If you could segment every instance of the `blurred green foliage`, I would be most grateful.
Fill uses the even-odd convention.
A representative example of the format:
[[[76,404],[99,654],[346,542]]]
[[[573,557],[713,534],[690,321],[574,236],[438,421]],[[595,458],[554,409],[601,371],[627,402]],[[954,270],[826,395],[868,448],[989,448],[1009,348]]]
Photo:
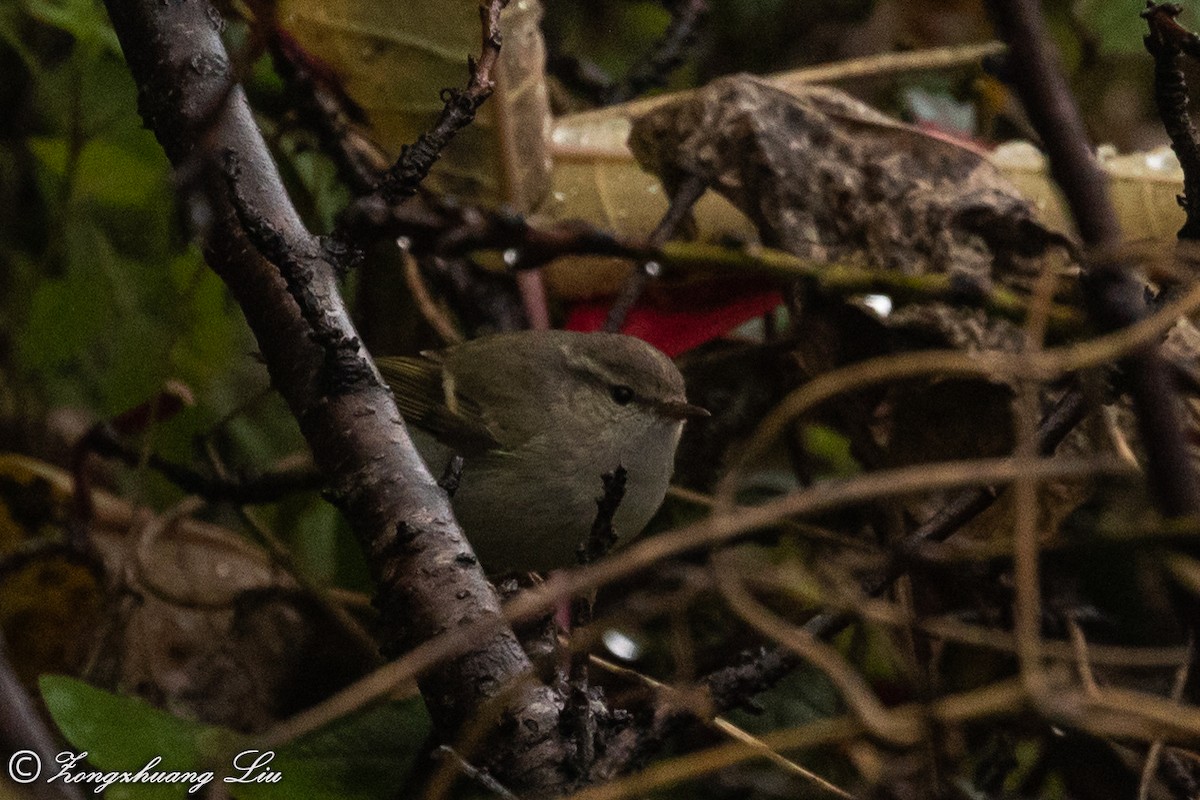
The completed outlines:
[[[50,403],[78,403],[106,417],[145,400],[169,377],[179,377],[201,394],[223,383],[235,355],[243,356],[248,343],[217,279],[206,269],[198,252],[187,245],[174,218],[174,192],[163,153],[137,117],[135,91],[101,5],[86,0],[60,4],[37,2],[3,16],[3,39],[22,60],[10,89],[15,96],[0,153],[0,168],[6,176],[0,210],[0,250],[9,284],[3,309],[6,330],[19,332],[8,353],[21,381]]]
[[[0,122],[0,443],[22,450],[52,452],[57,433],[48,419],[55,409],[72,408],[84,419],[106,419],[153,397],[168,379],[183,382],[193,393],[196,405],[150,431],[142,444],[182,463],[196,460],[198,437],[208,438],[231,467],[255,472],[304,447],[294,421],[276,395],[263,396],[269,382],[241,313],[193,243],[167,159],[138,116],[136,90],[101,2],[30,0],[0,5],[0,105],[6,110]],[[337,544],[344,535],[338,516],[314,496],[291,501],[277,510],[270,523],[294,548],[300,567],[319,579],[343,578],[360,585],[363,565],[353,547]],[[317,229],[327,229],[346,198],[328,161],[295,137],[273,135],[295,201]],[[130,498],[160,506],[179,494],[151,473],[138,473],[123,479]],[[264,59],[255,68],[257,96],[269,99],[279,86]]]
[[[1137,13],[1144,8],[1145,3],[1134,0],[1077,0],[1073,6],[1075,16],[1095,37],[1100,51],[1105,54],[1140,54],[1144,52],[1143,37],[1146,32],[1146,24]],[[1196,0],[1177,0],[1183,10],[1182,23],[1192,29],[1196,27],[1196,17],[1200,9],[1200,3]]]

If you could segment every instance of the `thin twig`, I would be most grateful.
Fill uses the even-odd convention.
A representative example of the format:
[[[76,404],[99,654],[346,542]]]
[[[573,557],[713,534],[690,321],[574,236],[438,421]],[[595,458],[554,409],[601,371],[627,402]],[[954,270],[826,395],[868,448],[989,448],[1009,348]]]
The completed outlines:
[[[1193,800],[1200,795],[1200,782],[1196,778],[1197,772],[1194,762],[1196,757],[1195,753],[1176,747],[1166,748],[1162,758],[1162,766],[1161,773],[1166,784],[1175,795],[1175,800]],[[1189,760],[1194,763],[1189,767],[1185,762]]]
[[[680,225],[686,218],[695,204],[708,188],[706,179],[700,176],[691,175],[681,182],[664,215],[647,240],[649,249],[657,249],[673,236]],[[626,317],[636,303],[652,278],[657,277],[661,272],[661,264],[653,260],[645,260],[629,275],[608,314],[603,327],[605,332],[618,332],[623,327]]]
[[[366,194],[374,188],[389,165],[385,155],[356,125],[365,121],[365,114],[346,93],[333,70],[303,48],[299,41],[278,22],[275,2],[251,2],[257,18],[253,28],[262,38],[271,56],[275,69],[287,88],[291,103],[301,123],[315,134],[322,151],[331,157],[343,181],[357,194]]]
[[[491,74],[498,60],[501,46],[500,15],[509,0],[492,0],[480,6],[482,31],[481,54],[478,60],[470,58],[468,64],[470,76],[465,89],[445,89],[442,94],[444,108],[432,129],[420,135],[415,143],[403,147],[396,163],[387,172],[376,190],[388,204],[395,204],[413,195],[445,148],[459,131],[471,124],[479,107],[491,96],[495,85]]]
[[[405,280],[411,295],[422,317],[446,344],[461,343],[465,338],[446,313],[432,296],[421,272],[421,267],[416,257],[406,248],[401,248],[401,257],[404,269]]]
[[[1050,681],[1042,661],[1041,620],[1042,608],[1040,571],[1038,482],[1034,479],[1022,476],[1010,487],[1013,503],[1013,629],[1020,673],[1027,689],[1035,702],[1040,702],[1048,690]],[[1011,404],[1016,443],[1013,456],[1020,461],[1031,461],[1054,450],[1069,429],[1053,431],[1052,443],[1038,428],[1037,421],[1040,405],[1039,388],[1033,381],[1021,381]],[[1036,281],[1030,315],[1024,327],[1024,353],[1035,356],[1042,352],[1054,284],[1053,275],[1044,269]],[[1073,386],[1068,395],[1079,390]]]
[[[870,293],[886,293],[897,305],[942,301],[982,308],[988,313],[1021,323],[1028,314],[1028,298],[999,284],[966,296],[947,274],[909,275],[898,270],[870,269],[849,261],[835,262],[806,258],[763,246],[733,247],[705,242],[665,241],[656,245],[649,239],[619,236],[577,220],[532,225],[521,215],[465,205],[407,203],[389,208],[375,197],[350,206],[342,220],[343,234],[360,243],[403,236],[414,254],[452,257],[482,250],[502,250],[516,272],[535,269],[561,257],[572,255],[614,256],[640,262],[640,269],[630,279],[628,293],[645,283],[647,264],[692,273],[711,273],[744,276],[750,272],[787,281],[806,279],[824,293],[841,297]],[[1056,338],[1082,330],[1084,320],[1080,310],[1058,302],[1050,310],[1050,331]]]
[[[743,276],[749,272],[786,280],[807,280],[820,291],[832,296],[845,297],[870,293],[887,294],[896,306],[941,301],[967,307],[978,307],[993,315],[1021,323],[1028,317],[1029,298],[1025,295],[1000,285],[990,286],[977,293],[964,293],[953,277],[946,274],[911,275],[898,270],[869,268],[853,261],[831,262],[809,259],[763,246],[730,247],[718,244],[676,241],[664,243],[653,257],[665,267],[687,272],[709,271]],[[1083,320],[1080,310],[1057,302],[1049,310],[1051,331],[1056,337],[1083,330]]]
[[[568,679],[569,693],[563,716],[564,723],[572,732],[576,745],[573,761],[577,774],[585,777],[595,762],[597,730],[596,720],[591,708],[592,693],[589,689],[588,657],[585,651],[574,651],[571,655]],[[604,556],[617,543],[618,537],[613,527],[614,517],[625,495],[627,475],[626,469],[619,465],[613,472],[602,475],[603,494],[596,500],[597,512],[588,535],[577,547],[577,558],[580,565],[585,566]],[[571,627],[574,632],[593,623],[594,595],[574,597],[571,607]]]
[[[613,520],[620,504],[624,498],[628,473],[624,467],[619,465],[614,471],[601,476],[603,489],[602,495],[596,500],[597,512],[588,535],[584,541],[578,545],[577,554],[579,564],[586,565],[594,562],[608,552],[618,542],[618,534],[613,527]]]
[[[187,496],[163,513],[150,517],[142,525],[134,550],[134,571],[139,587],[145,589],[148,594],[157,597],[174,606],[190,609],[205,609],[224,608],[233,604],[239,589],[231,588],[226,596],[209,597],[212,587],[206,584],[185,584],[192,592],[184,595],[182,586],[177,587],[160,578],[162,570],[155,562],[154,550],[159,541],[182,520],[191,516],[204,507],[204,500],[195,496]]]
[[[766,81],[784,90],[808,84],[844,82],[914,73],[945,71],[978,66],[983,59],[1002,54],[1008,49],[1001,41],[986,42],[910,51],[889,52],[812,66],[767,76]],[[621,107],[621,114],[631,118],[668,102],[676,102],[695,90],[686,90],[632,101]]]
[[[94,425],[73,445],[71,459],[71,470],[74,480],[74,507],[68,530],[68,537],[74,546],[82,552],[88,548],[87,530],[93,514],[93,499],[88,464],[92,453],[104,453],[112,442],[118,442],[120,437],[144,433],[159,422],[171,418],[194,402],[190,390],[178,381],[169,381],[154,397],[127,410],[107,421]],[[152,458],[147,448],[137,450],[130,448],[127,453],[129,466],[140,466]]]
[[[864,679],[848,664],[837,650],[798,626],[793,626],[757,601],[744,585],[737,563],[727,551],[713,556],[714,579],[723,599],[740,618],[760,633],[781,644],[824,673],[854,715],[872,735],[896,745],[910,746],[919,740],[923,726],[897,725]]]
[[[1025,108],[1046,147],[1052,174],[1067,200],[1085,244],[1100,251],[1121,245],[1121,234],[1116,213],[1108,193],[1108,182],[1089,145],[1083,122],[1044,27],[1039,6],[1034,0],[990,0],[989,4],[998,28],[1010,47],[1015,85]],[[1148,482],[1166,516],[1183,516],[1200,513],[1200,488],[1182,430],[1175,382],[1156,346],[1151,345],[1129,355],[1123,362],[1147,455]],[[1081,283],[1090,313],[1102,330],[1115,330],[1143,319],[1147,314],[1143,284],[1131,271],[1113,259],[1094,259],[1085,271]]]
[[[1150,745],[1139,783],[1138,800],[1148,800],[1154,777],[1157,771],[1165,743],[1164,739],[1157,739]],[[1170,695],[1171,699],[1177,702],[1181,699],[1187,684],[1187,680],[1192,660],[1192,651],[1196,645],[1194,637],[1189,637],[1187,655],[1182,661],[1176,671],[1174,684]]]
[[[1077,619],[1070,615],[1066,621],[1067,629],[1071,644],[1075,652],[1075,659],[1079,678],[1085,692],[1090,695],[1096,695],[1099,691],[1099,686],[1096,680],[1085,634]]]
[[[1178,233],[1178,239],[1200,239],[1200,141],[1188,110],[1189,104],[1187,83],[1178,61],[1185,48],[1192,54],[1200,53],[1200,38],[1180,26],[1176,20],[1183,7],[1177,4],[1158,4],[1148,0],[1146,9],[1141,14],[1148,24],[1150,32],[1144,39],[1146,48],[1154,58],[1155,66],[1154,94],[1159,115],[1184,174],[1184,192],[1178,199],[1186,214],[1185,224]]]
[[[729,505],[747,466],[763,456],[767,449],[789,430],[794,420],[823,403],[838,396],[884,382],[923,377],[971,377],[997,381],[1032,380],[1047,382],[1086,368],[1104,365],[1116,360],[1128,361],[1129,354],[1143,352],[1182,317],[1200,309],[1200,283],[1193,286],[1179,298],[1163,306],[1153,314],[1112,332],[1088,341],[1028,354],[991,351],[969,354],[958,350],[917,351],[865,360],[825,374],[801,386],[788,395],[765,417],[724,476],[715,493],[718,507]]]
[[[763,749],[755,745],[734,742],[659,762],[639,773],[568,796],[567,800],[613,800],[650,795],[655,789],[701,778],[723,769],[764,757]],[[1024,691],[1016,681],[1004,681],[979,689],[938,699],[928,709],[918,704],[909,704],[891,709],[888,713],[903,723],[921,725],[930,717],[943,724],[1020,709],[1024,703]],[[760,737],[760,741],[771,751],[793,751],[810,749],[834,743],[850,741],[866,733],[863,724],[851,715],[823,719],[795,728],[773,731]]]
[[[253,510],[239,505],[237,509],[240,518],[265,544],[273,559],[285,569],[298,586],[301,592],[327,613],[330,619],[340,626],[348,639],[356,643],[368,657],[378,658],[377,642],[355,615],[350,613],[351,600],[360,612],[371,608],[370,601],[366,596],[355,594],[340,594],[341,590],[319,584],[303,570],[297,567],[293,554],[274,532],[256,516]]]
[[[457,751],[446,745],[440,745],[435,751],[444,758],[452,761],[459,772],[488,792],[489,794],[509,800],[519,800],[518,796],[505,787],[491,775],[466,761]]]
[[[210,503],[227,502],[237,505],[254,505],[275,503],[292,495],[317,490],[325,483],[322,475],[310,466],[264,472],[245,478],[206,475],[191,467],[173,462],[152,452],[144,456],[145,466],[157,472],[185,493],[201,496]],[[143,453],[120,440],[111,427],[102,427],[89,434],[89,445],[94,453],[102,457],[115,459],[131,467],[138,467],[143,459]]]
[[[477,644],[481,636],[494,632],[499,625],[532,619],[554,608],[563,599],[603,586],[679,554],[709,548],[772,525],[788,516],[820,513],[834,508],[891,497],[972,485],[993,485],[1014,480],[1018,474],[1030,473],[1047,480],[1077,479],[1088,476],[1130,474],[1128,465],[1104,459],[1076,460],[1057,457],[1018,467],[1010,459],[983,459],[900,468],[865,474],[846,481],[825,483],[751,507],[736,508],[635,543],[587,567],[553,574],[544,582],[521,592],[504,605],[501,617],[460,626],[418,645],[399,658],[325,700],[281,723],[263,737],[272,745],[290,741],[350,713]]]
[[[637,62],[622,81],[601,94],[601,104],[606,105],[621,103],[639,96],[650,90],[665,86],[672,73],[682,65],[697,38],[698,30],[708,11],[707,0],[674,0],[671,19],[661,38],[654,44],[650,51]]]
[[[903,574],[921,546],[929,542],[943,542],[994,504],[1001,494],[999,487],[985,486],[958,493],[942,506],[938,513],[910,533],[897,545],[895,558],[885,573],[865,587],[866,595],[873,597],[880,596]],[[1066,436],[1083,419],[1087,407],[1082,393],[1077,388],[1070,388],[1059,400],[1043,420],[1038,430],[1038,451],[1043,456],[1050,456]],[[852,620],[852,615],[823,613],[816,616],[805,625],[807,631],[822,638],[829,638],[844,629]]]
[[[893,75],[946,70],[976,66],[986,58],[998,56],[1006,51],[1005,43],[997,41],[916,50],[882,53],[807,67],[771,76],[770,80],[781,87],[803,84],[844,82],[870,78],[875,79]]]
[[[760,748],[763,752],[763,756],[787,772],[812,783],[820,788],[846,800],[854,800],[854,796],[840,787],[770,748],[759,738],[720,715],[707,720],[707,724],[732,740]],[[632,680],[653,690],[660,696],[668,696],[678,693],[672,687],[638,671],[612,662],[593,654],[589,659],[590,663],[614,675]]]
[[[823,603],[834,610],[850,612],[854,616],[873,624],[897,628],[912,627],[931,638],[1001,653],[1015,653],[1017,645],[1012,633],[994,628],[964,622],[952,616],[934,617],[915,617],[900,605],[879,599],[869,599],[855,592],[844,597],[828,597]],[[1167,647],[1088,644],[1087,659],[1094,665],[1141,669],[1177,666],[1188,653],[1184,646]],[[761,570],[747,577],[746,582],[758,589],[786,597],[796,592],[796,582],[787,576],[776,576]],[[1043,653],[1047,658],[1079,665],[1080,652],[1075,642],[1048,638],[1043,640]]]

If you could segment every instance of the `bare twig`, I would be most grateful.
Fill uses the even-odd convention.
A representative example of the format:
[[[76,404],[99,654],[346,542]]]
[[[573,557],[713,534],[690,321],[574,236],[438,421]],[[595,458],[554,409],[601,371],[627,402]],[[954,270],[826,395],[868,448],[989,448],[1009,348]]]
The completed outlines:
[[[759,738],[734,724],[724,717],[717,716],[707,721],[708,725],[731,739],[761,749],[763,756],[786,772],[809,782],[830,793],[847,800],[855,800],[853,795],[819,775],[771,749]],[[633,680],[653,690],[660,696],[670,696],[678,693],[672,687],[633,669],[619,665],[594,655],[589,657],[590,663],[612,674]]]
[[[642,262],[628,281],[630,295],[646,284],[647,264],[687,272],[743,275],[753,273],[789,281],[804,279],[829,295],[845,296],[876,292],[889,295],[897,305],[938,300],[979,307],[993,315],[1022,322],[1029,311],[1026,296],[998,284],[966,297],[947,274],[911,275],[895,270],[865,268],[858,264],[809,259],[762,246],[734,247],[702,242],[664,241],[618,236],[578,220],[532,225],[520,215],[473,206],[415,200],[389,208],[378,198],[369,198],[351,206],[342,220],[342,234],[359,243],[404,236],[413,254],[452,257],[478,250],[502,250],[515,271],[534,269],[560,257],[579,254],[611,256]],[[1060,302],[1050,310],[1050,332],[1057,337],[1083,329],[1082,312]]]
[[[1012,633],[992,627],[964,622],[954,616],[916,617],[907,609],[898,604],[879,599],[867,599],[856,593],[826,598],[824,602],[828,607],[849,612],[865,621],[878,625],[898,628],[913,627],[930,638],[1002,653],[1015,653],[1017,645]],[[1088,644],[1086,658],[1094,665],[1134,668],[1177,667],[1187,655],[1186,647],[1129,646],[1101,644]],[[746,583],[763,591],[786,597],[796,591],[795,581],[787,575],[776,575],[760,570],[746,577]],[[1080,665],[1080,650],[1074,641],[1046,638],[1043,642],[1044,656],[1059,661]]]
[[[756,600],[741,580],[738,566],[727,552],[714,555],[713,564],[715,581],[724,600],[739,617],[756,630],[785,647],[824,673],[839,693],[852,713],[871,734],[894,744],[910,746],[919,739],[922,729],[920,725],[896,725],[882,704],[865,681],[836,650],[800,627],[791,625]]]
[[[660,762],[637,774],[571,795],[568,800],[616,800],[650,794],[654,789],[697,779],[728,767],[765,757],[761,744],[771,751],[783,752],[810,749],[836,742],[851,741],[866,732],[862,723],[850,716],[822,719],[800,727],[774,731],[760,737],[761,745],[737,742],[719,746]],[[1005,681],[975,690],[938,699],[927,708],[918,704],[909,704],[888,710],[899,724],[922,725],[931,718],[937,723],[950,724],[964,719],[1013,711],[1024,705],[1024,691],[1016,681]]]
[[[500,15],[509,0],[491,0],[480,6],[482,30],[481,54],[478,60],[470,57],[468,65],[470,76],[465,89],[445,89],[442,95],[444,108],[432,129],[420,135],[414,144],[404,146],[396,163],[388,171],[380,183],[377,191],[388,204],[395,204],[413,195],[444,149],[459,131],[471,124],[479,107],[490,97],[494,89],[492,71],[498,60],[501,46]]]
[[[1188,750],[1173,747],[1166,749],[1162,757],[1162,767],[1160,771],[1166,784],[1175,795],[1175,800],[1191,800],[1200,795],[1200,782],[1196,777],[1197,771],[1195,763],[1196,755]],[[1190,768],[1186,761],[1192,762]]]
[[[794,421],[810,410],[835,397],[880,383],[919,377],[972,377],[998,381],[1033,380],[1048,382],[1073,372],[1119,360],[1128,361],[1132,354],[1144,352],[1181,317],[1200,307],[1200,284],[1196,284],[1178,299],[1170,302],[1151,315],[1090,341],[1028,354],[1019,354],[996,351],[973,354],[955,350],[918,351],[866,360],[822,375],[791,392],[767,415],[721,481],[715,494],[718,507],[728,506],[748,464],[761,457],[769,446],[783,435]]]
[[[440,745],[436,752],[444,758],[452,761],[459,772],[488,792],[489,794],[509,800],[517,800],[519,798],[488,773],[469,763],[454,749],[445,745]]]
[[[573,762],[579,775],[586,776],[595,762],[597,729],[596,720],[591,708],[592,698],[587,653],[581,650],[572,653],[568,679],[569,691],[568,700],[563,712],[564,722],[572,732],[576,747]],[[585,566],[604,556],[617,542],[618,536],[613,527],[613,519],[625,495],[627,472],[620,464],[613,472],[602,475],[603,494],[596,500],[597,512],[588,535],[579,545],[577,551],[578,563]],[[571,625],[573,632],[592,624],[594,595],[574,597],[571,607]]]
[[[635,64],[623,80],[603,93],[601,97],[602,104],[606,105],[624,102],[641,95],[650,90],[665,86],[671,74],[682,65],[697,38],[698,29],[708,11],[707,0],[673,0],[671,20],[662,36],[648,53]]]
[[[89,548],[88,530],[93,514],[93,497],[88,466],[91,454],[103,451],[110,442],[118,441],[121,436],[143,434],[160,421],[171,418],[193,402],[190,389],[178,381],[168,381],[161,391],[152,398],[125,411],[110,420],[94,425],[72,448],[71,469],[74,480],[74,509],[68,524],[68,539],[71,545],[80,552],[87,552]],[[149,447],[129,451],[131,466],[139,466],[151,459]]]
[[[772,81],[783,87],[804,84],[841,82],[865,79],[877,79],[886,76],[954,69],[966,67],[976,67],[986,58],[1002,55],[1007,48],[1001,41],[985,42],[926,49],[881,53],[802,68],[773,76]]]
[[[421,272],[421,266],[416,257],[406,249],[402,247],[401,255],[406,283],[419,312],[430,326],[446,344],[454,344],[464,341],[465,337],[458,330],[451,319],[432,296]]]
[[[1158,739],[1153,742],[1147,754],[1139,785],[1138,800],[1148,800],[1154,777],[1161,759],[1165,743],[1163,739]],[[1170,695],[1172,700],[1178,702],[1181,698],[1186,687],[1189,670],[1192,660],[1192,651],[1195,646],[1195,638],[1190,638],[1188,644],[1188,654],[1176,670],[1175,681]]]
[[[1149,25],[1150,32],[1144,40],[1147,49],[1154,58],[1155,66],[1154,95],[1159,114],[1184,174],[1184,192],[1178,199],[1186,214],[1186,222],[1178,233],[1180,239],[1200,239],[1200,142],[1188,111],[1189,101],[1185,76],[1178,62],[1180,56],[1185,50],[1195,56],[1200,53],[1200,38],[1180,26],[1175,18],[1182,12],[1182,6],[1175,4],[1158,4],[1148,0],[1146,10],[1141,13]]]
[[[1016,88],[1031,119],[1047,149],[1052,174],[1065,195],[1083,239],[1088,246],[1101,251],[1120,245],[1121,235],[1116,214],[1108,194],[1106,180],[1088,142],[1083,123],[1044,28],[1039,6],[1034,0],[991,0],[989,7],[1017,68],[1012,73]],[[1200,513],[1200,490],[1181,427],[1174,380],[1156,346],[1151,345],[1131,354],[1123,361],[1148,457],[1147,478],[1163,512],[1170,517]],[[1083,274],[1082,287],[1092,316],[1103,330],[1116,330],[1147,316],[1143,284],[1124,266],[1109,258],[1094,260]]]
[[[357,194],[366,194],[374,188],[389,165],[385,155],[356,125],[365,122],[365,114],[346,93],[333,70],[310,53],[276,19],[275,2],[250,2],[257,16],[253,29],[264,41],[274,64],[292,99],[291,105],[303,125],[314,133],[323,151],[331,157],[343,181]]]
[[[657,249],[670,239],[708,187],[707,182],[703,177],[692,175],[683,180],[672,198],[667,211],[647,240],[648,248]],[[653,260],[645,260],[627,278],[604,323],[603,330],[609,332],[619,332],[629,312],[637,302],[650,280],[661,273],[661,264]]]
[[[444,198],[416,197],[405,203],[388,205],[379,196],[368,196],[350,205],[343,214],[339,224],[340,236],[360,243],[405,237],[415,255],[431,254],[449,257],[463,255],[475,250],[488,249],[504,251],[511,256],[513,269],[529,269],[539,267],[558,257],[573,254],[588,254],[636,257],[642,251],[632,252],[625,239],[582,221],[568,221],[532,226],[522,214],[453,202]]]
[[[906,536],[897,546],[896,557],[885,573],[864,588],[868,596],[881,596],[904,572],[923,544],[944,541],[973,519],[993,505],[1002,492],[998,487],[985,486],[957,493],[935,515]],[[1043,456],[1051,455],[1064,438],[1084,417],[1087,408],[1082,394],[1076,387],[1067,390],[1043,420],[1038,431],[1038,451]],[[804,627],[811,633],[822,638],[829,638],[844,629],[852,620],[852,615],[823,613],[812,618]]]
[[[613,520],[616,512],[625,495],[627,476],[627,471],[623,466],[619,466],[611,473],[607,473],[602,476],[603,493],[597,500],[597,512],[586,540],[580,543],[577,551],[578,561],[582,566],[592,563],[608,552],[617,543],[618,535],[613,528]]]
[[[244,478],[206,475],[191,467],[173,462],[153,452],[145,455],[122,441],[111,427],[102,426],[89,433],[89,445],[94,453],[103,457],[115,459],[131,467],[139,466],[144,459],[146,466],[159,473],[178,488],[189,494],[199,495],[209,502],[228,502],[238,505],[253,505],[274,503],[294,494],[317,490],[324,484],[324,477],[310,466],[260,473]]]
[[[1047,479],[1069,479],[1108,474],[1130,474],[1129,465],[1108,460],[1080,461],[1058,457],[1019,467],[1007,459],[976,460],[909,467],[870,473],[842,482],[825,483],[751,507],[736,508],[629,545],[625,549],[584,568],[552,574],[544,583],[523,591],[505,604],[502,619],[511,622],[532,619],[554,608],[562,599],[611,583],[681,553],[695,551],[728,542],[794,515],[811,514],[876,499],[971,485],[990,485],[1013,481],[1017,474],[1031,474]],[[279,725],[265,737],[268,743],[286,742],[318,728],[390,692],[394,687],[473,647],[482,636],[495,630],[501,620],[481,619],[471,624],[460,626],[418,646],[398,660],[383,667],[331,697]]]
[[[1099,736],[1127,736],[1144,740],[1161,734],[1190,740],[1200,732],[1200,713],[1144,694],[1112,690],[1102,706],[1088,709],[1095,712],[1090,718],[1078,713],[1067,721]],[[635,775],[590,788],[569,796],[569,800],[614,800],[651,794],[655,789],[697,779],[723,769],[763,757],[761,745],[730,743],[660,762]],[[1028,707],[1028,695],[1018,679],[995,682],[977,689],[939,698],[928,704],[911,703],[891,708],[887,712],[898,726],[934,723],[945,726],[1019,712]],[[832,743],[854,741],[867,731],[862,722],[851,716],[821,719],[796,728],[772,731],[760,737],[761,744],[774,751],[788,752],[811,749]],[[1055,688],[1065,710],[1085,702],[1061,676],[1055,676]]]
[[[309,598],[320,608],[340,627],[350,641],[355,642],[364,654],[378,656],[378,647],[375,639],[349,610],[352,602],[361,611],[370,609],[370,599],[364,595],[344,595],[341,590],[320,584],[297,566],[293,553],[269,527],[260,520],[253,510],[239,505],[237,511],[242,520],[266,546],[273,560],[287,571],[297,583],[301,593]]]
[[[1038,484],[1034,478],[1022,477],[1010,487],[1013,503],[1013,629],[1020,674],[1032,699],[1040,704],[1049,690],[1050,680],[1042,658],[1042,623],[1041,570],[1038,523],[1039,519]],[[1019,382],[1012,404],[1013,425],[1016,441],[1014,457],[1021,461],[1032,461],[1045,452],[1045,438],[1036,427],[1040,404],[1039,387],[1033,381]],[[1024,327],[1024,352],[1034,355],[1043,352],[1048,311],[1054,287],[1052,275],[1044,270],[1036,282],[1030,315]],[[1086,660],[1079,669],[1086,670]]]

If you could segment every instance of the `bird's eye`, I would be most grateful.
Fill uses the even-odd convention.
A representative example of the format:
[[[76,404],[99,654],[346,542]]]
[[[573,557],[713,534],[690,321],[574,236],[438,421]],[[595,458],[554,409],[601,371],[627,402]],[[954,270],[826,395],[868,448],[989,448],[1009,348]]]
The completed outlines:
[[[610,387],[610,395],[614,402],[620,405],[626,405],[634,399],[634,392],[631,387],[624,385],[615,385]]]

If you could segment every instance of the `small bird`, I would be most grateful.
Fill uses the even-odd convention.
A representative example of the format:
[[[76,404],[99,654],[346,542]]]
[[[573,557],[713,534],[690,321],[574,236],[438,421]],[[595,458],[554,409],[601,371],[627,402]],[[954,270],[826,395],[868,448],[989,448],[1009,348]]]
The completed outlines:
[[[459,485],[451,500],[456,516],[488,574],[550,570],[576,564],[576,551],[591,529],[603,489],[602,476],[622,467],[627,471],[626,491],[613,519],[613,528],[624,541],[639,533],[659,507],[667,489],[684,420],[709,414],[687,401],[682,375],[667,356],[639,339],[620,334],[586,333],[551,330],[497,334],[413,357],[389,357],[376,360],[422,457],[435,476],[443,473],[455,454],[464,459]]]

